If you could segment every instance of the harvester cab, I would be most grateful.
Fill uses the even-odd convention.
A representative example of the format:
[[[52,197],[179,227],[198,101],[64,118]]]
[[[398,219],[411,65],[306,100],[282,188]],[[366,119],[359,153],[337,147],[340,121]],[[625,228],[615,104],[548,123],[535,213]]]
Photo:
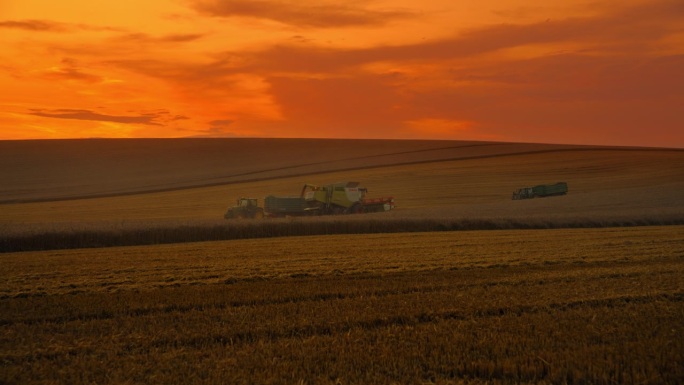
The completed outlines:
[[[302,190],[301,197],[305,199],[309,204],[315,205],[319,205],[327,211],[330,210],[337,213],[349,212],[352,208],[360,205],[364,198],[367,191],[365,188],[360,188],[358,182],[342,182],[323,186],[318,186],[309,184],[305,184]]]
[[[360,182],[342,182],[323,186],[319,186],[307,184],[302,188],[301,197],[311,207],[315,207],[322,214],[342,214],[371,212],[388,211],[394,208],[394,199],[391,197],[386,197],[370,199],[366,198],[368,189],[360,186]]]
[[[256,198],[238,198],[236,206],[229,208],[227,212],[225,213],[224,218],[228,219],[259,218],[263,218],[264,214],[263,208],[258,207],[258,202]]]

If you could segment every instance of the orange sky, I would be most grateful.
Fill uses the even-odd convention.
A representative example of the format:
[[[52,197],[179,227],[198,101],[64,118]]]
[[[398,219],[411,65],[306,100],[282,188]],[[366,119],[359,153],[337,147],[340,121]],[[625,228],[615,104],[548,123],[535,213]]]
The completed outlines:
[[[510,141],[684,147],[684,2],[680,0],[569,0],[558,2],[511,0],[484,0],[461,2],[450,0],[144,0],[0,0],[0,139],[118,137],[246,137],[408,138]]]

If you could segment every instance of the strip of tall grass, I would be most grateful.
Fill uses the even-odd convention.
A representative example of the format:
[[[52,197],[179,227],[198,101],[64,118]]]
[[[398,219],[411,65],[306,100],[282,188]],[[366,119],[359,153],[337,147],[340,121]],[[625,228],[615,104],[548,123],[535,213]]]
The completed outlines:
[[[259,238],[343,234],[356,234],[480,230],[530,229],[587,228],[680,225],[684,224],[684,215],[589,217],[525,218],[518,217],[486,218],[445,218],[387,217],[370,215],[231,221],[214,221],[187,223],[164,222],[138,223],[101,223],[27,227],[23,229],[5,229],[0,232],[0,253],[63,249],[111,247]]]

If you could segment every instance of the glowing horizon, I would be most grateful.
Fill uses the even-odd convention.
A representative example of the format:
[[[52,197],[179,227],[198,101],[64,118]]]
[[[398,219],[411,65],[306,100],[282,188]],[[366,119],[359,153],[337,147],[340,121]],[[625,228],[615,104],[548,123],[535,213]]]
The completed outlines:
[[[368,2],[249,0],[155,0],[136,2],[106,0],[98,2],[35,0],[11,0],[0,3],[0,88],[0,139],[84,138],[263,137],[435,139],[684,147],[684,3],[676,0],[632,0],[620,2],[571,0],[561,5],[542,5],[520,0],[483,0],[474,5],[442,0],[376,0]]]

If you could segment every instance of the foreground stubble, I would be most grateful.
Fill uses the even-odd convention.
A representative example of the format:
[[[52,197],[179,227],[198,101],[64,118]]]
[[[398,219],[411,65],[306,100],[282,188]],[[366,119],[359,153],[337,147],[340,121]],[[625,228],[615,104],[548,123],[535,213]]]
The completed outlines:
[[[684,230],[678,226],[645,228],[467,232],[309,237],[73,251],[5,254],[2,258],[1,308],[0,383],[374,383],[678,383],[684,378],[682,332],[684,328]]]

